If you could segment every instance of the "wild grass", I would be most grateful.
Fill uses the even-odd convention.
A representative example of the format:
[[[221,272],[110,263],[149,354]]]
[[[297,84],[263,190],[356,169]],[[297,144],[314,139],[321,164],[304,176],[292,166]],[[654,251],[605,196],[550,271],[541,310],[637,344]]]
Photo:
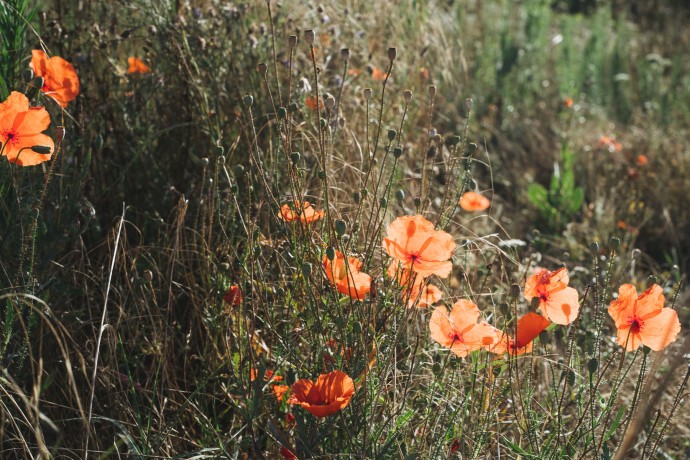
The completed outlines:
[[[284,448],[300,458],[681,458],[690,446],[683,401],[687,394],[687,273],[690,222],[686,210],[690,89],[686,32],[680,26],[690,13],[685,6],[669,0],[651,15],[645,3],[629,8],[601,3],[583,11],[571,11],[570,2],[358,2],[288,3],[166,2],[0,2],[2,101],[12,91],[25,92],[51,113],[53,139],[64,125],[66,136],[50,164],[23,168],[3,161],[0,173],[0,299],[4,308],[0,385],[0,451],[5,458],[290,458]],[[412,295],[386,273],[390,259],[381,242],[396,217],[421,214],[454,238],[453,269],[448,278],[431,277],[449,308],[461,298],[477,303],[483,321],[514,335],[517,319],[537,307],[524,297],[525,283],[536,267],[568,268],[571,284],[579,293],[581,313],[569,326],[552,325],[535,340],[533,352],[513,357],[479,350],[462,359],[429,338],[433,308],[405,307]],[[616,330],[607,310],[623,283],[641,290],[658,283],[683,324],[677,341],[658,353],[646,347],[627,353],[614,341]],[[274,388],[337,369],[353,378],[355,391],[347,407],[323,419],[274,396]],[[43,47],[73,63],[81,80],[81,95],[64,110],[36,89],[26,73],[32,49]],[[372,281],[362,301],[339,293],[329,282],[323,264],[336,250],[359,259]],[[325,217],[309,224],[279,218],[282,205],[309,200]],[[465,212],[457,202],[470,189],[491,198],[490,209]],[[153,71],[137,75],[126,72],[128,56],[140,57]],[[223,300],[231,285],[241,292],[241,301]]]

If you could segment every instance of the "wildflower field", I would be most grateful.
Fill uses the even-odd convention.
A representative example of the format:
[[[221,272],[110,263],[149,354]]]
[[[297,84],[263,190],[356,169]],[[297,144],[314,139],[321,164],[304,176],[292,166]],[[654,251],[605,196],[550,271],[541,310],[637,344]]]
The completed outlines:
[[[0,0],[0,349],[0,459],[136,459],[690,459],[690,331],[690,206],[690,5],[681,0],[607,1],[603,0],[307,1],[135,0],[124,1]]]

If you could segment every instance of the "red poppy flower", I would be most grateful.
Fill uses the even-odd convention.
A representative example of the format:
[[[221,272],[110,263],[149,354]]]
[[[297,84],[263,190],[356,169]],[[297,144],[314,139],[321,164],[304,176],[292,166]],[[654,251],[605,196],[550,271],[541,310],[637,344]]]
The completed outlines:
[[[564,325],[570,324],[577,318],[579,310],[578,292],[573,288],[568,287],[569,277],[566,268],[562,268],[556,271],[552,272],[545,269],[540,269],[536,272],[527,280],[524,293],[524,296],[529,302],[535,297],[539,298],[539,308],[547,319],[557,324]]]
[[[430,320],[430,326],[431,338],[443,346],[448,348],[459,357],[465,357],[473,351],[492,346],[497,342],[496,329],[485,322],[478,322],[480,314],[478,307],[470,301],[462,299],[455,303],[449,314],[445,306],[440,306],[435,309]]]
[[[423,277],[434,275],[445,278],[449,275],[452,268],[451,256],[456,246],[451,235],[443,231],[436,231],[432,223],[420,215],[399,217],[392,222],[388,228],[386,237],[383,241],[384,248],[389,255],[399,261],[402,269],[410,270]]]
[[[286,385],[272,385],[272,389],[275,396],[278,402],[282,402],[283,399],[286,393],[287,394],[290,390],[290,386]]]
[[[339,250],[335,251],[336,257],[331,261],[325,254],[323,258],[323,266],[329,280],[336,288],[340,293],[348,295],[355,299],[362,300],[369,293],[371,285],[371,277],[367,274],[360,271],[362,263],[359,259],[352,257],[347,257],[347,265],[345,262],[345,257]]]
[[[490,207],[491,203],[489,199],[478,193],[472,191],[468,191],[462,195],[459,203],[462,209],[469,212],[478,211],[483,211]]]
[[[147,65],[140,59],[131,55],[128,59],[128,69],[127,74],[143,74],[151,72],[151,68]]]
[[[79,92],[80,86],[79,79],[73,66],[63,58],[56,56],[48,58],[44,51],[40,50],[32,50],[32,60],[30,65],[37,76],[41,76],[44,81],[42,91],[48,96],[52,98],[62,107],[66,107],[71,100],[75,99]]]
[[[531,352],[532,348],[532,341],[544,330],[552,323],[543,316],[532,312],[525,315],[518,320],[516,328],[516,338],[499,331],[500,339],[496,345],[489,349],[492,353],[501,354],[508,352],[512,355],[516,355]]]
[[[289,449],[283,446],[281,446],[280,450],[280,454],[282,455],[285,460],[297,460],[297,459],[296,455],[292,453]]]
[[[428,283],[426,279],[409,270],[402,268],[400,262],[393,260],[389,266],[387,273],[398,284],[405,289],[405,294],[409,293],[409,298],[407,304],[408,308],[416,306],[420,308],[428,307],[441,300],[442,296],[442,291],[437,287]]]
[[[35,165],[51,159],[54,148],[54,142],[50,137],[42,133],[50,124],[50,116],[44,107],[29,107],[29,101],[24,94],[12,91],[7,100],[0,104],[0,151],[11,162],[23,166]],[[47,149],[47,153],[39,153],[33,150],[32,147],[42,147]]]
[[[238,285],[233,285],[225,292],[223,299],[226,303],[232,306],[236,306],[241,304],[243,297],[240,289]]]
[[[288,204],[283,205],[278,214],[279,218],[287,222],[291,222],[297,220],[299,220],[304,223],[312,223],[324,217],[324,211],[316,211],[310,203],[306,201],[303,203],[296,199],[292,207]]]
[[[566,108],[571,108],[574,104],[573,98],[567,97],[564,102]]]
[[[676,339],[681,327],[676,310],[664,306],[665,300],[662,289],[659,285],[655,284],[638,296],[635,286],[628,284],[623,284],[619,289],[618,298],[611,303],[608,312],[614,320],[618,330],[617,337],[617,343],[626,347],[627,352],[635,350],[642,344],[656,351],[662,350]]]
[[[307,379],[301,379],[295,382],[292,386],[293,393],[287,402],[290,404],[297,404],[301,406],[312,414],[318,417],[325,417],[331,415],[344,408],[349,404],[354,392],[354,382],[348,375],[341,371],[336,370],[327,374],[321,374],[315,382]]]

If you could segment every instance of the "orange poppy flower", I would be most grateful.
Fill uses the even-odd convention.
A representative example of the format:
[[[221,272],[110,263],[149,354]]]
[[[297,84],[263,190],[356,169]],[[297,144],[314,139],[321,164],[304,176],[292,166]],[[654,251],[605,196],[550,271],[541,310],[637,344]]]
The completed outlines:
[[[286,393],[290,390],[290,386],[286,385],[272,385],[272,389],[275,396],[278,402],[282,402],[283,399]]]
[[[665,300],[662,289],[659,285],[655,284],[638,296],[635,286],[628,284],[623,284],[619,289],[618,298],[611,303],[608,312],[613,319],[618,330],[617,337],[617,343],[625,347],[627,351],[634,351],[642,344],[655,351],[662,350],[676,339],[681,327],[676,310],[664,306]]]
[[[269,382],[271,381],[276,382],[280,382],[283,380],[283,376],[275,375],[273,371],[271,370],[266,370],[264,376],[264,381]],[[250,371],[250,380],[253,381],[256,379],[257,374],[257,370],[253,367]]]
[[[612,138],[608,136],[601,136],[599,139],[600,146],[605,147],[611,152],[618,152],[622,151],[623,147],[621,143]]]
[[[317,101],[316,97],[312,96],[307,96],[305,99],[305,106],[311,110],[316,111],[317,109]],[[320,97],[318,106],[322,111],[324,108],[324,104],[322,99]]]
[[[44,51],[40,50],[32,50],[32,59],[30,65],[37,76],[41,76],[44,80],[42,91],[48,96],[54,99],[61,107],[65,108],[71,100],[75,99],[79,92],[80,86],[79,79],[73,66],[63,58],[56,56],[48,58]]]
[[[645,155],[641,154],[637,156],[635,161],[638,166],[646,166],[649,162],[648,158]]]
[[[566,108],[571,108],[574,104],[573,98],[567,97],[564,102]]]
[[[147,65],[140,59],[131,55],[128,59],[128,65],[129,65],[127,73],[130,74],[145,74],[151,72],[151,68]]]
[[[392,222],[388,228],[386,237],[383,241],[384,248],[389,255],[400,262],[402,269],[410,270],[423,277],[434,275],[445,278],[449,275],[452,268],[451,258],[456,245],[451,235],[446,232],[435,230],[432,223],[420,215],[399,217]]]
[[[5,101],[0,104],[0,151],[11,162],[23,166],[35,165],[51,159],[54,148],[54,141],[48,136],[42,133],[50,124],[50,116],[44,107],[30,107],[28,99],[23,93],[13,91]],[[42,147],[50,149],[47,153],[39,153],[33,150],[32,147]]]
[[[357,77],[361,74],[361,69],[356,68],[352,68],[348,70],[348,75],[352,76]]]
[[[574,321],[578,315],[579,309],[578,293],[574,288],[568,287],[569,277],[566,268],[562,268],[556,271],[551,272],[545,269],[540,269],[527,280],[524,293],[524,296],[529,302],[535,297],[539,298],[539,308],[547,319],[557,324],[566,325]]]
[[[339,250],[335,251],[336,257],[332,262],[325,254],[322,262],[328,278],[340,293],[348,295],[353,298],[358,300],[362,300],[370,290],[371,282],[371,278],[368,274],[360,272],[362,263],[359,259],[352,257],[348,257],[346,265],[345,257]]]
[[[324,211],[318,211],[318,213],[308,201],[302,202],[295,200],[294,204],[291,208],[290,204],[284,204],[278,214],[279,218],[287,222],[291,222],[297,220],[299,220],[304,223],[312,223],[324,217]]]
[[[371,71],[371,76],[373,80],[378,81],[384,81],[388,76],[388,74],[380,69],[376,67],[373,67]]]
[[[344,408],[349,404],[354,392],[354,382],[346,373],[337,370],[329,373],[320,375],[315,382],[307,379],[301,379],[295,382],[292,386],[293,393],[287,402],[290,404],[298,404],[312,414],[318,417],[325,417],[331,415]]]
[[[536,313],[530,312],[525,315],[518,320],[516,328],[516,338],[499,331],[499,342],[493,347],[489,349],[492,353],[499,354],[503,354],[509,351],[511,355],[517,355],[531,352],[532,348],[532,341],[544,330],[552,323],[543,316]]]
[[[225,292],[223,299],[226,303],[232,306],[236,306],[241,304],[243,297],[240,289],[238,285],[233,285]]]
[[[477,322],[480,316],[479,308],[470,301],[462,299],[455,303],[450,313],[444,306],[437,307],[432,314],[430,325],[431,338],[443,346],[451,349],[453,353],[459,357],[465,357],[473,351],[494,345],[498,340],[496,336],[496,329],[485,322]]]
[[[462,209],[469,212],[476,211],[483,211],[490,207],[491,203],[489,199],[482,195],[476,192],[468,191],[462,195],[459,203]]]

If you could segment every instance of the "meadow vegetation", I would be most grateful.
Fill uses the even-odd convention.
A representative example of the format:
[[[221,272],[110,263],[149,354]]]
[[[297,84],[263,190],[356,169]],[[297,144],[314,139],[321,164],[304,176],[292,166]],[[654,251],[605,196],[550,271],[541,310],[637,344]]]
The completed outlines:
[[[690,453],[690,419],[683,403],[688,397],[690,293],[685,284],[690,261],[690,61],[689,7],[679,0],[627,2],[540,0],[284,2],[199,0],[63,1],[0,0],[0,359],[0,451],[2,458],[346,458],[407,459],[496,458],[686,458]]]

